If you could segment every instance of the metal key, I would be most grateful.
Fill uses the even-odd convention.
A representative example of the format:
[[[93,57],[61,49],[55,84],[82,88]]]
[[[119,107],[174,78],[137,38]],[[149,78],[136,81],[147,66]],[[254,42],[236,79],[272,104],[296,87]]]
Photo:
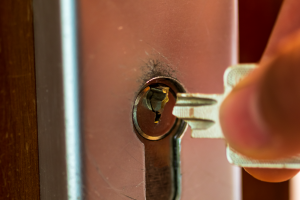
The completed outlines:
[[[186,121],[191,126],[193,138],[224,138],[219,121],[219,109],[222,102],[236,84],[253,70],[257,66],[254,64],[242,64],[230,67],[224,72],[224,85],[225,89],[223,94],[211,94],[189,93],[183,93],[177,94],[177,99],[176,104],[173,110],[173,115]],[[226,152],[228,161],[232,164],[244,167],[269,168],[283,168],[300,169],[300,155],[282,159],[274,160],[257,160],[249,158],[239,153],[227,145]]]

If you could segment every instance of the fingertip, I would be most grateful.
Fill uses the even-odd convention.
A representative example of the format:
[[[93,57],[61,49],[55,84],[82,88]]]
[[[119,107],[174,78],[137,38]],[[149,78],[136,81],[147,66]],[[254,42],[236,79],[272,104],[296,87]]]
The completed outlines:
[[[277,169],[259,168],[244,168],[246,172],[248,172],[250,175],[259,180],[267,182],[272,182],[274,183],[286,181],[290,179],[296,175],[299,171],[299,169]]]
[[[300,34],[297,42],[290,44],[289,42],[277,55],[265,62],[251,74],[239,83],[227,97],[221,106],[220,111],[220,122],[224,135],[230,146],[239,152],[249,157],[260,159],[276,159],[296,155],[300,153],[300,129],[299,125],[300,113],[300,79],[298,78],[300,71],[299,65],[300,63],[300,58],[298,54],[300,50]]]
[[[261,151],[263,149],[267,146],[271,139],[266,129],[261,122],[262,122],[257,111],[255,93],[258,87],[254,84],[250,84],[240,89],[235,89],[224,101],[220,109],[220,121],[223,132],[226,139],[230,146],[244,155],[257,158],[258,154],[263,157],[264,156]]]

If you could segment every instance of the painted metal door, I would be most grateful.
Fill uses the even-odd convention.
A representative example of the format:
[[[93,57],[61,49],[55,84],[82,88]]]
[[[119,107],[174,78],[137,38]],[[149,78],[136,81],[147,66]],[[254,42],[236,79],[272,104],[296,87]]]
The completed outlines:
[[[72,1],[56,1],[46,4],[36,1],[36,18],[36,46],[38,112],[48,112],[47,118],[38,115],[41,182],[41,199],[63,199],[75,197],[90,199],[147,199],[166,199],[159,196],[160,191],[149,194],[149,184],[152,180],[146,180],[146,165],[147,153],[133,126],[132,117],[133,104],[140,87],[148,80],[159,75],[167,76],[178,80],[188,92],[219,93],[223,91],[223,72],[228,66],[237,63],[237,0],[200,0],[178,1],[164,0],[118,1],[80,0],[77,5]],[[199,199],[220,200],[240,200],[240,170],[228,164],[225,155],[225,144],[223,140],[191,139],[189,128],[182,137],[181,146],[181,194],[175,198],[184,200]],[[43,87],[49,87],[48,82],[54,85],[50,90],[62,96],[61,100],[50,94]],[[161,173],[153,178],[153,185],[159,182]],[[50,18],[54,14],[49,11],[49,5],[55,11],[58,17]],[[46,42],[50,49],[41,51]],[[55,41],[45,40],[46,37],[55,39]],[[53,166],[54,161],[61,164]],[[52,62],[59,59],[58,63]],[[51,122],[56,127],[50,126]]]

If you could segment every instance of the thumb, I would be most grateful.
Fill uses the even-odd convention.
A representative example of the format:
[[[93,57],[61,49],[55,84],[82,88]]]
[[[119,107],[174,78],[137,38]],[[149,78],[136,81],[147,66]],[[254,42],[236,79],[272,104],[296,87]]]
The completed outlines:
[[[276,54],[269,60],[260,64],[259,68],[257,69],[238,85],[233,90],[224,101],[220,110],[220,120],[222,129],[227,140],[231,147],[244,155],[257,159],[275,159],[295,155],[300,153],[300,34],[299,32],[281,45]]]

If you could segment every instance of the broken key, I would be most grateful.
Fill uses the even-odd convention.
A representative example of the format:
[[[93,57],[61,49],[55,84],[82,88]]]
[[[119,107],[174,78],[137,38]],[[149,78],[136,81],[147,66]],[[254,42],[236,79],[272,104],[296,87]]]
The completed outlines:
[[[225,89],[223,94],[210,94],[188,93],[178,93],[176,104],[173,110],[173,115],[186,121],[191,126],[193,138],[224,138],[219,121],[219,109],[223,101],[237,83],[252,71],[257,66],[254,64],[242,64],[230,67],[224,72],[224,85]],[[300,169],[300,155],[282,159],[274,160],[256,160],[245,156],[239,153],[227,145],[226,152],[228,161],[233,164],[243,167],[268,168],[283,168]]]

